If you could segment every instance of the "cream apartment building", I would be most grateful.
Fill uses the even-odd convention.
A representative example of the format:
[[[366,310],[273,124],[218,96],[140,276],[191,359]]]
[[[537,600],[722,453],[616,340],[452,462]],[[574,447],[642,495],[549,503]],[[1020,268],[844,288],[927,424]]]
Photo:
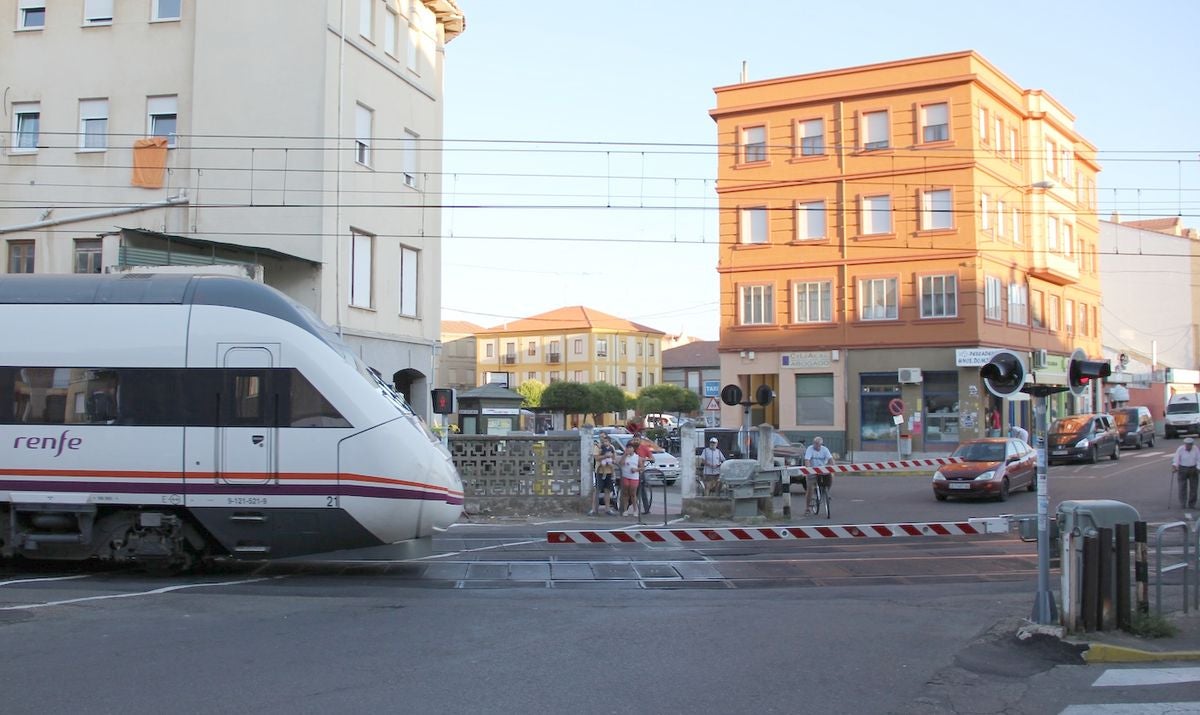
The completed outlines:
[[[366,362],[392,379],[422,413],[426,412],[440,325],[440,211],[440,162],[443,102],[444,47],[465,28],[463,14],[451,0],[5,0],[0,3],[0,64],[6,71],[0,154],[9,209],[0,218],[0,252],[5,272],[98,272],[150,266],[233,262],[258,266],[263,280],[316,311]]]

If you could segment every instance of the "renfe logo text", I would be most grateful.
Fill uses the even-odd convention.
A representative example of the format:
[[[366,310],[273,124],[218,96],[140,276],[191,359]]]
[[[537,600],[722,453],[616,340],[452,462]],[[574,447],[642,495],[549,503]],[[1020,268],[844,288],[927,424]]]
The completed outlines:
[[[24,448],[31,450],[55,450],[54,458],[60,456],[64,449],[71,450],[78,450],[83,442],[81,437],[68,437],[69,430],[65,430],[59,437],[17,436],[13,444],[14,449]]]

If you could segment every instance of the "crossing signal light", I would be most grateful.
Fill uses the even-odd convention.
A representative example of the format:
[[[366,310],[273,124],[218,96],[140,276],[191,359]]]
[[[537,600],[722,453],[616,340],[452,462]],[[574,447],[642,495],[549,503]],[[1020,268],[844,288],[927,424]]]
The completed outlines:
[[[455,390],[452,388],[435,388],[431,390],[432,411],[436,414],[453,414],[456,410],[456,401]]]
[[[1088,360],[1086,355],[1082,349],[1075,349],[1068,363],[1068,386],[1071,393],[1076,396],[1081,396],[1092,381],[1110,376],[1112,371],[1110,362],[1106,360]]]
[[[988,362],[980,368],[980,375],[983,380],[985,387],[991,394],[1001,398],[1009,398],[1019,392],[1025,381],[1027,373],[1024,360],[1014,352],[1006,350],[1000,350]]]
[[[775,395],[774,391],[769,386],[764,384],[759,386],[756,391],[755,397],[758,404],[765,407],[771,403]]]

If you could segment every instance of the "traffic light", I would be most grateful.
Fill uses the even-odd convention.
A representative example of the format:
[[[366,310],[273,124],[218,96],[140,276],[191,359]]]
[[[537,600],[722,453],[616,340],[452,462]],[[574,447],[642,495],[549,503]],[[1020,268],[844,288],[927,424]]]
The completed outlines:
[[[1112,371],[1110,362],[1106,360],[1088,360],[1086,355],[1082,349],[1076,349],[1072,354],[1068,363],[1068,386],[1072,395],[1081,396],[1092,380],[1104,378],[1110,376]]]
[[[456,397],[454,388],[435,388],[431,390],[432,411],[436,414],[453,414],[456,410]]]
[[[739,405],[742,401],[743,393],[739,385],[731,383],[724,386],[721,392],[721,399],[726,405],[733,406]]]
[[[765,406],[769,405],[774,397],[774,391],[767,385],[763,384],[758,387],[755,394],[756,402],[761,406]]]
[[[992,394],[1001,398],[1009,398],[1019,392],[1025,381],[1027,372],[1024,360],[1014,352],[1006,350],[1002,350],[993,355],[989,362],[980,368],[980,375],[987,390]]]

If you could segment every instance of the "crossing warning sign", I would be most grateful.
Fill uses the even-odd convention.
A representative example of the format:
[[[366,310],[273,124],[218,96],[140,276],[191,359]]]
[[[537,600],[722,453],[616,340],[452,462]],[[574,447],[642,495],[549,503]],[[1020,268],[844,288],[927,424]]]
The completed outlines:
[[[707,404],[705,408],[706,411],[718,411],[721,409],[720,402],[717,397],[712,397],[708,399]]]

